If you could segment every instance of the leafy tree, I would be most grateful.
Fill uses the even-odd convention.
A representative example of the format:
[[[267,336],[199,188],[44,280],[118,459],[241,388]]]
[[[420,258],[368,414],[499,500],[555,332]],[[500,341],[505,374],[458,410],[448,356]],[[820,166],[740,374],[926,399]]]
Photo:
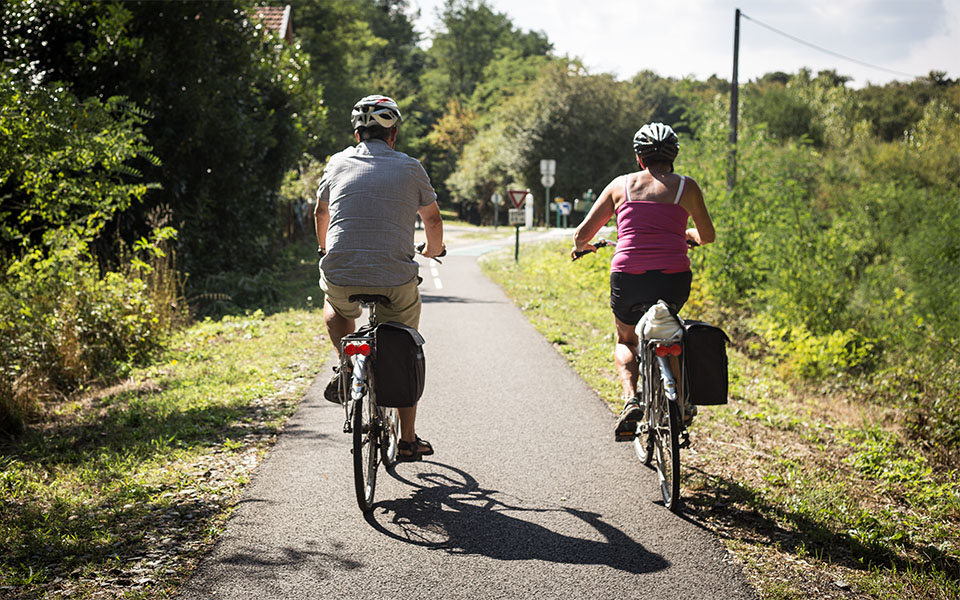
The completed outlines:
[[[956,94],[960,86],[957,81],[950,81],[944,72],[932,71],[927,79],[918,79],[907,83],[894,81],[882,86],[869,85],[856,92],[860,107],[858,117],[871,123],[874,133],[885,141],[894,141],[899,139],[923,118],[924,107],[935,100],[955,106],[960,105],[960,97]]]
[[[238,2],[106,2],[89,5],[71,0],[38,3],[14,0],[3,21],[4,56],[15,56],[41,82],[65,81],[79,97],[125,96],[153,116],[142,127],[163,166],[142,160],[137,165],[148,180],[159,182],[163,188],[150,191],[140,206],[133,206],[112,225],[122,236],[133,240],[149,230],[148,215],[163,206],[180,231],[180,258],[196,284],[203,276],[228,270],[255,271],[270,265],[270,249],[278,234],[277,193],[286,171],[298,160],[320,103],[316,89],[306,76],[307,58],[260,32]]]
[[[67,392],[91,381],[110,378],[148,357],[179,315],[169,307],[177,301],[177,291],[160,280],[166,275],[157,268],[166,264],[161,245],[175,233],[169,228],[161,228],[132,248],[136,260],[115,271],[103,270],[91,251],[92,243],[114,216],[140,200],[151,186],[140,181],[128,162],[137,158],[156,165],[142,128],[146,117],[123,98],[80,100],[63,87],[38,84],[23,73],[4,72],[0,74],[0,320],[0,434],[17,432],[40,400]]]
[[[353,142],[350,126],[350,111],[355,101],[366,95],[379,93],[395,97],[403,110],[412,107],[414,94],[419,88],[419,77],[425,61],[424,51],[418,47],[419,35],[414,29],[408,0],[306,0],[295,5],[293,18],[296,34],[304,51],[310,56],[310,79],[324,87],[323,101],[328,110],[321,123],[317,124],[309,150],[316,157],[322,159]],[[406,120],[400,142],[402,148],[419,138],[422,127],[416,124],[418,119],[404,110]]]
[[[493,11],[484,0],[446,0],[441,17],[441,28],[433,35],[433,42],[427,53],[428,65],[423,77],[429,101],[437,108],[444,106],[450,98],[468,98],[482,80],[485,67],[497,57],[498,50],[505,48],[515,49],[521,56],[547,55],[553,48],[544,34],[537,32],[523,32],[516,29],[507,15]]]
[[[770,135],[779,140],[788,141],[806,137],[819,145],[823,143],[823,132],[821,124],[817,120],[813,108],[803,99],[785,85],[777,83],[751,86],[744,89],[744,120],[766,125]]]
[[[53,230],[71,229],[82,243],[90,243],[113,217],[141,198],[151,186],[133,180],[140,176],[129,164],[136,157],[158,166],[141,128],[146,120],[144,114],[124,98],[114,97],[102,102],[94,98],[81,101],[64,88],[36,85],[24,76],[1,73],[0,78],[0,187],[0,262],[17,258],[32,248],[49,242],[48,234]]]
[[[645,102],[648,91],[626,82],[619,82],[611,75],[589,75],[577,62],[553,61],[540,66],[537,78],[498,107],[486,125],[465,148],[456,170],[450,179],[450,187],[461,202],[478,206],[481,216],[490,209],[485,202],[492,192],[515,182],[536,190],[542,189],[540,183],[539,160],[552,157],[557,160],[557,182],[551,194],[572,199],[583,195],[588,188],[599,189],[615,176],[635,168],[631,144],[632,137],[637,128],[652,116],[656,105]],[[542,195],[534,208],[538,220],[544,220]]]

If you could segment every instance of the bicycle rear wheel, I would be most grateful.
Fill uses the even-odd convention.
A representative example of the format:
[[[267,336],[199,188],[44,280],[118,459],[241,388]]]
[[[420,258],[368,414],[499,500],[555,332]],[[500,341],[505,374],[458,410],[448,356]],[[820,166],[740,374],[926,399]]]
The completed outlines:
[[[370,394],[366,392],[362,398],[358,399],[354,408],[353,419],[353,451],[354,473],[356,495],[359,507],[364,513],[372,511],[379,455],[380,437],[379,420],[376,413],[376,407]]]
[[[679,438],[680,420],[678,408],[675,402],[670,402],[663,392],[662,387],[658,386],[653,398],[652,409],[652,418],[654,425],[653,435],[657,463],[656,467],[662,496],[665,506],[674,513],[679,509],[680,501],[680,477]]]

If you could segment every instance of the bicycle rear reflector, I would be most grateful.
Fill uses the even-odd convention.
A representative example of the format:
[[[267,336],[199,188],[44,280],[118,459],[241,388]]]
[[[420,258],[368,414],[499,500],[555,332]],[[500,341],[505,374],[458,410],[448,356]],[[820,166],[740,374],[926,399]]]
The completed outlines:
[[[346,345],[344,349],[345,353],[349,356],[353,356],[357,354],[364,356],[368,356],[370,353],[370,345],[365,342],[353,342]]]
[[[660,357],[664,357],[669,355],[678,356],[681,354],[681,347],[679,344],[665,345],[660,344],[656,346],[656,354]]]

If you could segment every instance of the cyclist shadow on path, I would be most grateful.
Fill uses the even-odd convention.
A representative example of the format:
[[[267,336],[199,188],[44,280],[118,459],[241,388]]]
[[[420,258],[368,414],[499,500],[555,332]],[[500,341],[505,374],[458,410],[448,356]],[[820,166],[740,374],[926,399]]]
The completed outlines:
[[[655,572],[667,568],[670,564],[660,555],[650,552],[619,529],[603,521],[598,514],[566,507],[549,507],[523,506],[524,501],[518,497],[512,505],[500,500],[501,492],[481,488],[476,480],[462,470],[433,461],[419,463],[429,469],[408,480],[391,469],[391,474],[398,480],[415,488],[412,497],[378,502],[367,518],[371,526],[385,535],[404,542],[456,554],[481,555],[500,560],[540,560],[557,563],[605,565],[615,569],[635,574]],[[558,513],[560,522],[572,517],[595,529],[606,541],[599,541],[574,537],[553,531],[542,525],[523,519],[522,514]],[[582,524],[570,523],[571,530],[582,530]]]

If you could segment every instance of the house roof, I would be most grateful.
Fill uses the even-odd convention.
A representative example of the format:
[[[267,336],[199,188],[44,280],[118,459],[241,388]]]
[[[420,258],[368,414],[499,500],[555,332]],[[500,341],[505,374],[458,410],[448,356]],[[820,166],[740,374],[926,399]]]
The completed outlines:
[[[291,18],[291,6],[287,5],[283,7],[259,6],[254,8],[256,19],[260,20],[265,27],[286,41],[291,41],[293,37]]]

